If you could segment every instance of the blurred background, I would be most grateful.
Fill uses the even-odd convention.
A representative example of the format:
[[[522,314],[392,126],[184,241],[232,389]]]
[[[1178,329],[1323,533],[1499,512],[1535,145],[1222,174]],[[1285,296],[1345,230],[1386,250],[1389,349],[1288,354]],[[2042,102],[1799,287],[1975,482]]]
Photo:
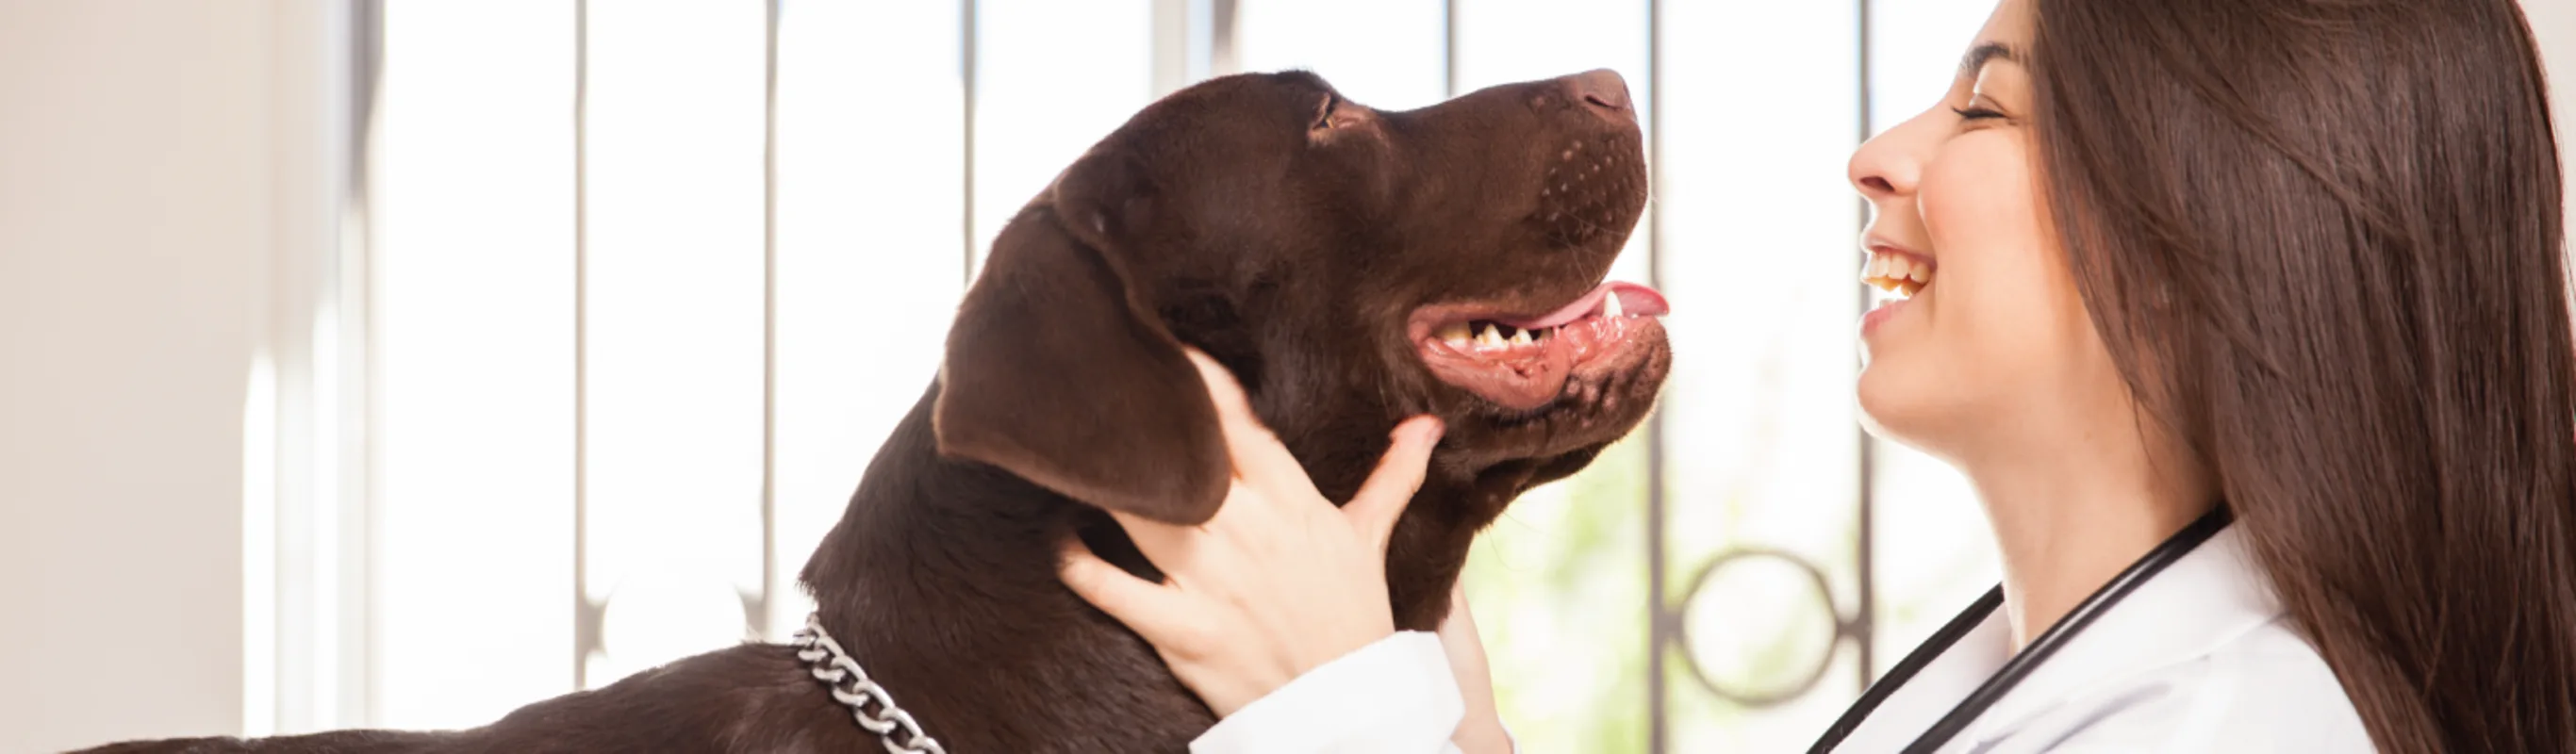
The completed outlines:
[[[810,607],[793,579],[891,425],[933,377],[948,317],[999,224],[1091,143],[1155,97],[1213,74],[1308,67],[1378,109],[1415,108],[1484,86],[1606,67],[1625,74],[1648,126],[1656,199],[1613,277],[1655,283],[1671,297],[1676,368],[1655,421],[1577,477],[1530,493],[1478,544],[1468,577],[1513,731],[1531,753],[1802,750],[1863,686],[1997,578],[1981,513],[1953,473],[1858,432],[1850,401],[1863,206],[1842,179],[1846,156],[1865,137],[1935,104],[1992,0],[441,0],[437,2],[0,0],[0,751],[49,750],[128,737],[477,726],[521,705],[745,639],[784,639]],[[2576,0],[2525,0],[2559,81],[2576,80]],[[2560,87],[2560,123],[2576,123],[2576,90]]]

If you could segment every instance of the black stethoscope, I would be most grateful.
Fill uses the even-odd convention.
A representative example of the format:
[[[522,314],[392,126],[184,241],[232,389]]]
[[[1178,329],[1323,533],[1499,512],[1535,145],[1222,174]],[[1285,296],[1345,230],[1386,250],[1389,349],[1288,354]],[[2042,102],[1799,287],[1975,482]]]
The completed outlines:
[[[2188,524],[2096,591],[2002,666],[1994,674],[1905,748],[1903,754],[1930,754],[1953,738],[2078,633],[2142,584],[2201,545],[2230,523],[2232,517],[2223,502]],[[1914,650],[1862,695],[1809,750],[1809,754],[1824,754],[1837,748],[1879,705],[1968,632],[1983,623],[2002,602],[2001,585],[1996,586]]]

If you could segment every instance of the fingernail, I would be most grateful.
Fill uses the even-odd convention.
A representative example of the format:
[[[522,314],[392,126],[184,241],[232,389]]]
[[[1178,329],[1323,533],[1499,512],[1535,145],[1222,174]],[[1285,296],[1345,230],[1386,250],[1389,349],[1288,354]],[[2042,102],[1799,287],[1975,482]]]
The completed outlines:
[[[1445,424],[1437,418],[1428,418],[1425,423],[1429,425],[1423,432],[1425,444],[1436,445],[1445,432]]]

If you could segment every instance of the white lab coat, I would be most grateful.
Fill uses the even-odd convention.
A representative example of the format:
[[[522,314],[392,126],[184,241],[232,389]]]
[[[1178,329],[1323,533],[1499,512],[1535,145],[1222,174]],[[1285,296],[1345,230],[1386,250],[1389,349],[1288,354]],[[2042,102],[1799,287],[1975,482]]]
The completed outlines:
[[[2341,686],[2316,651],[2290,628],[2267,582],[2251,562],[2240,532],[2231,526],[2179,559],[2102,614],[1939,750],[1944,754],[2008,754],[2024,752],[2368,752],[2373,747]],[[1463,716],[1463,705],[1435,636],[1406,631],[1321,667],[1220,722],[1192,745],[1193,754],[1422,753],[1454,751],[1445,740]],[[2002,666],[2011,653],[2005,613],[1997,609],[1900,685],[1834,751],[1849,754],[1899,752]]]

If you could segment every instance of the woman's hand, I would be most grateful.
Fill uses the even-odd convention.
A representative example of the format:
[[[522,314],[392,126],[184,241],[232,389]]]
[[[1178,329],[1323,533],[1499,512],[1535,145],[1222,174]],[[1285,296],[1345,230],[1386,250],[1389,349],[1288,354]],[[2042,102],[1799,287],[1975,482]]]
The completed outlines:
[[[1449,613],[1439,626],[1437,633],[1463,698],[1465,715],[1451,739],[1464,754],[1509,754],[1517,749],[1502,723],[1491,681],[1488,660],[1466,599],[1462,580],[1452,589]]]
[[[1399,425],[1379,466],[1348,504],[1337,508],[1321,496],[1294,457],[1254,416],[1240,387],[1225,369],[1195,350],[1188,352],[1209,387],[1232,457],[1235,480],[1215,517],[1199,526],[1175,526],[1112,512],[1143,554],[1167,575],[1167,584],[1144,581],[1098,558],[1076,539],[1066,543],[1061,576],[1073,591],[1149,640],[1178,677],[1222,718],[1313,669],[1394,633],[1384,567],[1386,544],[1396,521],[1422,483],[1430,452],[1443,429],[1436,419],[1418,416]]]

